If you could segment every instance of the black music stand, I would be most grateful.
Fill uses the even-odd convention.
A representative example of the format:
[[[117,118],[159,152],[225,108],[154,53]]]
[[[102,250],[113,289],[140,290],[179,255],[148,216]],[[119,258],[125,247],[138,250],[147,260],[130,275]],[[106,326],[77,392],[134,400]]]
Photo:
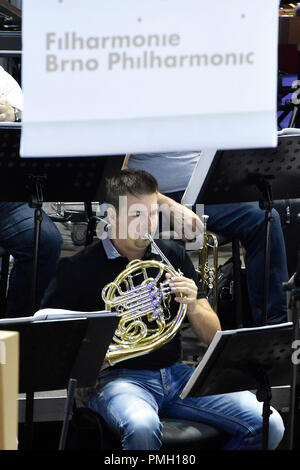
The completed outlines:
[[[257,390],[256,396],[258,401],[263,402],[263,430],[262,449],[268,449],[269,417],[271,413],[270,404],[272,396],[271,391],[271,386],[283,386],[291,384],[291,371],[292,367],[291,354],[291,349],[293,334],[293,325],[292,322],[273,326],[232,330],[218,331],[195,371],[181,393],[181,398],[222,394],[247,390]]]
[[[35,210],[34,250],[33,265],[32,311],[27,313],[33,314],[37,311],[36,296],[38,277],[38,268],[40,237],[42,220],[42,208],[43,202],[51,202],[55,201],[70,202],[83,201],[87,206],[96,201],[103,201],[105,184],[105,179],[113,175],[121,169],[125,155],[119,155],[92,157],[79,157],[21,158],[19,152],[20,147],[21,125],[12,123],[0,124],[0,201],[11,202],[26,202]]]
[[[278,137],[278,146],[275,148],[217,151],[210,165],[207,173],[203,174],[200,181],[200,188],[196,200],[196,204],[219,204],[258,201],[261,209],[265,211],[265,250],[264,273],[264,292],[262,304],[263,319],[262,324],[266,324],[269,287],[270,241],[270,233],[272,218],[273,201],[279,199],[300,198],[300,129],[298,134],[286,135]]]
[[[299,249],[296,271],[290,280],[283,286],[285,291],[290,292],[290,303],[289,307],[294,327],[293,343],[293,347],[296,348],[299,346],[300,334],[300,251]],[[292,362],[292,379],[290,393],[290,424],[289,446],[290,450],[294,449],[296,445],[295,423],[296,421],[295,416],[297,412],[297,408],[296,406],[300,388],[298,378],[298,370],[299,372],[298,364],[299,360],[296,356]]]
[[[29,449],[33,446],[34,392],[56,390],[68,388],[67,402],[72,400],[73,386],[73,380],[80,387],[90,387],[95,385],[97,377],[104,359],[107,350],[119,321],[118,317],[113,313],[104,311],[89,313],[78,312],[75,316],[68,317],[56,315],[45,320],[33,317],[6,319],[0,320],[0,328],[3,330],[18,331],[20,336],[19,359],[19,393],[26,393],[25,434],[25,448]],[[65,434],[60,441],[65,439]],[[68,421],[66,417],[64,424]],[[63,431],[65,433],[65,425]]]

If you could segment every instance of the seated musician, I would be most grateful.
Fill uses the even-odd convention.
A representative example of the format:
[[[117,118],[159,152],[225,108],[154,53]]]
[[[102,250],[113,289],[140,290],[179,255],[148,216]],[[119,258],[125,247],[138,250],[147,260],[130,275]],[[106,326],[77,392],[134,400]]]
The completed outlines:
[[[251,321],[253,326],[260,326],[264,324],[263,305],[262,301],[264,292],[265,221],[265,211],[260,209],[258,202],[245,202],[243,203],[205,204],[204,213],[208,216],[207,229],[212,232],[219,233],[226,237],[239,239],[245,251],[244,262],[245,260],[247,286],[251,311]],[[196,165],[201,158],[201,152],[170,152],[167,153],[133,154],[126,157],[126,165],[130,168],[142,169],[152,174],[158,182],[160,194],[160,204],[171,205],[180,202]],[[268,299],[266,324],[274,324],[287,322],[287,301],[286,294],[282,288],[283,283],[288,281],[288,269],[284,237],[279,214],[276,210],[272,208],[272,222],[270,230],[269,294]],[[186,234],[189,239],[189,223],[191,224],[190,233],[199,232],[200,221],[196,214],[187,213]],[[181,212],[177,205],[177,212]],[[182,210],[186,210],[182,205]]]
[[[14,260],[10,275],[4,317],[21,317],[32,315],[32,279],[34,255],[34,244],[35,210],[26,203],[5,201],[0,203],[0,245],[7,250]],[[42,297],[50,279],[54,276],[61,251],[62,236],[54,223],[43,210],[43,221],[41,226],[39,260],[38,267],[39,275],[36,294],[36,305],[38,309]],[[0,123],[17,122],[21,121],[23,105],[23,94],[18,82],[0,66]]]
[[[86,402],[86,406],[100,414],[110,426],[120,432],[123,450],[156,450],[161,447],[162,429],[160,418],[181,418],[210,424],[227,432],[228,440],[224,449],[259,449],[262,443],[262,405],[253,393],[247,391],[222,395],[180,399],[179,395],[195,369],[181,362],[181,339],[179,330],[176,335],[169,341],[142,355],[123,360],[113,365],[105,364],[98,377],[95,389]],[[121,172],[107,181],[106,199],[111,227],[110,236],[89,246],[74,256],[62,259],[55,278],[50,284],[43,302],[43,307],[62,308],[81,311],[105,310],[105,306],[101,298],[101,290],[122,272],[131,260],[145,260],[156,259],[161,261],[145,233],[155,234],[158,220],[157,205],[158,188],[156,180],[149,174],[141,170],[128,169]],[[171,291],[174,295],[170,307],[171,318],[175,317],[178,307],[186,306],[187,319],[201,339],[208,344],[220,326],[218,318],[210,306],[198,282],[192,262],[181,245],[171,240],[156,240],[158,247],[177,272],[181,271],[184,275],[166,275],[170,280]],[[274,408],[270,417],[269,448],[274,450],[282,439],[284,428],[281,416]]]

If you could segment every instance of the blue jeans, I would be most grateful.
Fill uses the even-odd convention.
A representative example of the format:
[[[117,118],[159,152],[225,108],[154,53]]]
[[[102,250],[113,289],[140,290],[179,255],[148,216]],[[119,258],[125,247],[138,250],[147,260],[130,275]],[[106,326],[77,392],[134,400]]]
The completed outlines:
[[[7,296],[7,305],[5,317],[14,317],[27,316],[32,314],[32,292],[33,270],[34,238],[34,209],[30,208],[28,204],[6,202],[0,204],[0,245],[7,249],[14,258],[14,262],[9,279],[9,286]],[[38,282],[36,298],[38,305],[50,280],[55,274],[57,265],[60,255],[62,240],[60,233],[58,229],[44,211],[41,228],[38,273]]]
[[[259,208],[258,203],[238,203],[236,204],[210,205],[205,205],[205,213],[209,216],[208,223],[208,229],[213,231],[222,233],[226,236],[238,238],[245,249],[245,260],[247,283],[252,314],[253,326],[258,326],[262,324],[262,310],[264,279],[264,257],[265,235],[265,212]],[[270,260],[269,283],[269,292],[267,310],[267,324],[273,324],[287,321],[287,301],[286,294],[283,290],[282,284],[288,280],[288,274],[285,244],[281,224],[280,217],[277,211],[273,209],[270,237]]]
[[[169,368],[156,371],[120,369],[102,371],[100,375],[99,392],[93,395],[86,406],[100,414],[110,426],[120,433],[123,450],[157,450],[161,447],[162,427],[160,419],[165,417],[190,420],[210,424],[227,432],[229,437],[224,449],[254,450],[262,447],[262,403],[258,402],[255,395],[249,391],[219,395],[181,399],[179,395],[194,369],[185,364],[175,364]],[[269,438],[268,449],[275,449],[283,438],[284,428],[281,415],[273,408],[269,423]]]
[[[264,286],[264,257],[265,235],[265,211],[260,209],[258,202],[221,204],[213,205],[205,205],[204,213],[209,216],[207,226],[208,230],[218,233],[230,238],[238,238],[245,249],[245,260],[247,284],[252,315],[253,326],[260,326],[262,322],[262,309]],[[287,300],[286,295],[281,285],[288,280],[288,274],[285,244],[279,213],[273,208],[270,238],[270,257],[269,290],[267,313],[267,324],[281,323],[287,321]],[[167,195],[179,203],[184,192],[168,193]]]

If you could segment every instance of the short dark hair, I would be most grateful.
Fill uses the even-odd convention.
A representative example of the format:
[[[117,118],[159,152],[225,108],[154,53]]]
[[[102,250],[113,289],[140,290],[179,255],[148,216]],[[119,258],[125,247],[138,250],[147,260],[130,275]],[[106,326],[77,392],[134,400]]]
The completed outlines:
[[[138,196],[146,194],[153,194],[158,192],[158,184],[155,178],[149,173],[143,170],[132,168],[124,170],[121,170],[120,173],[111,177],[106,180],[106,191],[105,202],[113,206],[118,213],[119,207],[119,197],[131,194],[135,196]]]

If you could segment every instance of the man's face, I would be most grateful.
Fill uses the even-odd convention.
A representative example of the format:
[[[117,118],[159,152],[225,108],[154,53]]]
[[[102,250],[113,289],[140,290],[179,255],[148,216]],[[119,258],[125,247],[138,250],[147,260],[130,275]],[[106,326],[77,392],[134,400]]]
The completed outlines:
[[[149,241],[146,235],[150,233],[153,237],[158,227],[158,212],[157,193],[135,196],[130,194],[121,198],[120,202],[119,213],[116,219],[116,236],[128,249],[144,249],[148,246]]]

